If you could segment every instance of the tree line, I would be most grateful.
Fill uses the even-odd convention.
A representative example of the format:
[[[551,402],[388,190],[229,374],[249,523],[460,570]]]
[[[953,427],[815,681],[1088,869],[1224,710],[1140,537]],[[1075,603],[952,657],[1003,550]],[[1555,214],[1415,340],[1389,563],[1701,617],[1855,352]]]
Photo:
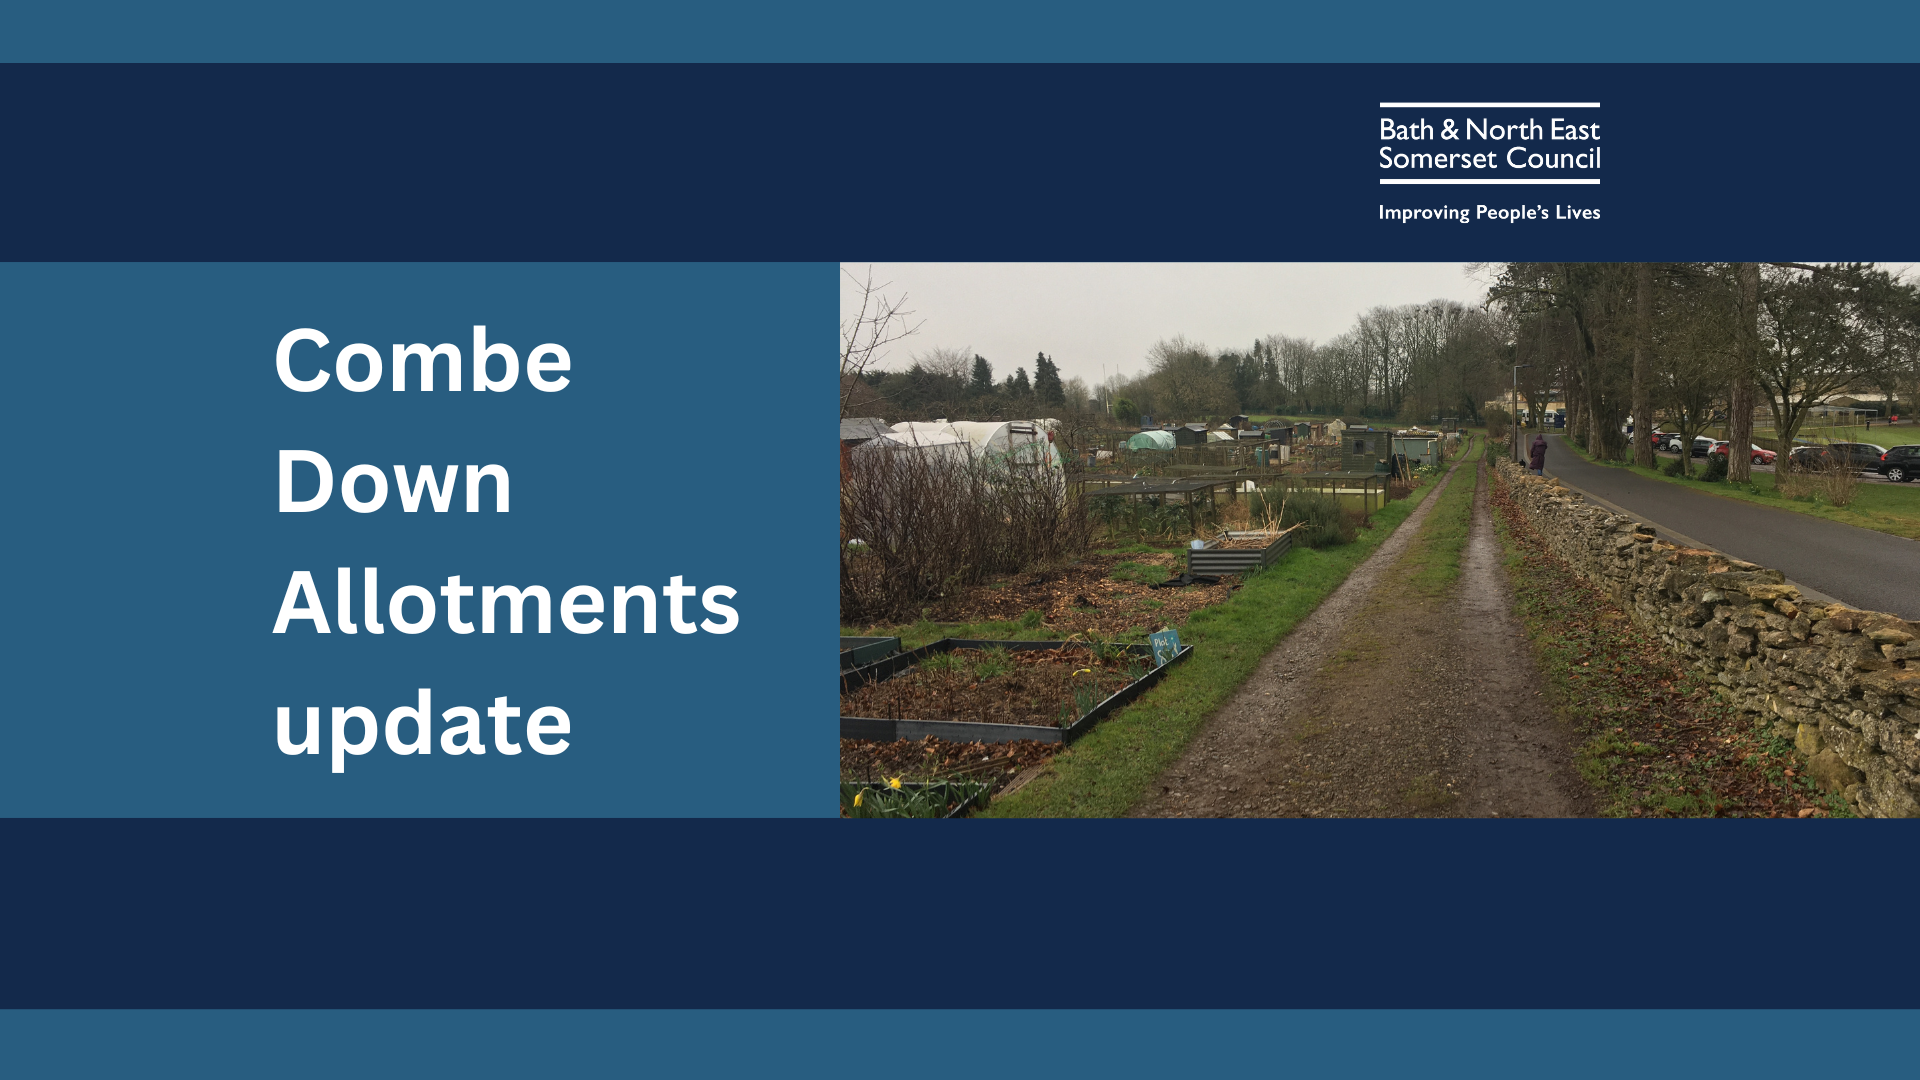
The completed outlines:
[[[1374,309],[1359,316],[1352,330],[1324,343],[1278,334],[1257,339],[1248,348],[1215,351],[1179,335],[1155,343],[1146,353],[1144,370],[1091,387],[1079,378],[1062,379],[1056,362],[1043,351],[1035,355],[1031,377],[1025,364],[997,378],[993,362],[969,349],[938,348],[914,354],[906,367],[862,372],[856,398],[889,419],[1001,419],[1095,411],[1131,424],[1143,413],[1174,422],[1219,421],[1237,413],[1292,412],[1396,418],[1422,422],[1442,415],[1479,419],[1482,403],[1500,391],[1508,349],[1505,313],[1448,300]]]
[[[1445,299],[1426,303],[1376,307],[1358,316],[1352,329],[1323,343],[1285,335],[1266,335],[1246,349],[1213,351],[1179,336],[1156,343],[1147,353],[1147,368],[1136,376],[1111,380],[1106,390],[1123,420],[1140,413],[1172,421],[1212,420],[1236,413],[1296,413],[1386,418],[1423,423],[1445,416],[1477,421],[1484,403],[1500,391],[1508,347],[1508,320],[1503,312]]]
[[[937,348],[914,355],[906,368],[866,373],[866,400],[875,414],[891,419],[925,419],[982,420],[1021,419],[1064,412],[1085,412],[1096,407],[1083,380],[1062,378],[1057,364],[1042,351],[1032,362],[1032,375],[1024,364],[997,378],[993,362],[967,349]]]
[[[1788,447],[1814,410],[1841,391],[1879,391],[1891,401],[1920,397],[1920,290],[1870,263],[1775,263],[1511,263],[1500,266],[1488,296],[1488,310],[1501,310],[1509,321],[1514,363],[1531,365],[1520,371],[1519,387],[1533,415],[1539,417],[1551,390],[1565,393],[1568,435],[1598,457],[1653,464],[1649,419],[1659,415],[1686,440],[1722,423],[1735,447],[1751,444],[1756,413],[1769,420],[1780,446]],[[1748,454],[1730,454],[1729,479],[1748,480]],[[1635,418],[1631,445],[1624,433],[1628,416]]]
[[[1241,348],[1214,350],[1176,334],[1147,349],[1144,370],[1090,387],[1078,378],[1066,379],[1046,352],[1006,373],[972,350],[941,348],[914,355],[907,367],[883,371],[874,358],[919,328],[867,281],[861,284],[874,301],[843,326],[841,414],[911,419],[1111,418],[1129,424],[1145,413],[1160,421],[1218,421],[1239,412],[1341,415],[1422,423],[1449,416],[1478,423],[1485,405],[1516,386],[1533,417],[1541,417],[1554,394],[1564,394],[1569,435],[1602,459],[1653,462],[1648,423],[1637,423],[1629,446],[1626,418],[1661,418],[1688,439],[1722,423],[1735,446],[1750,443],[1756,413],[1768,419],[1780,444],[1788,446],[1816,408],[1841,391],[1875,391],[1920,407],[1920,289],[1868,263],[1512,263],[1478,266],[1493,282],[1479,306],[1449,300],[1369,309],[1347,331],[1323,343],[1274,333]],[[1730,459],[1730,479],[1747,480],[1747,455]]]

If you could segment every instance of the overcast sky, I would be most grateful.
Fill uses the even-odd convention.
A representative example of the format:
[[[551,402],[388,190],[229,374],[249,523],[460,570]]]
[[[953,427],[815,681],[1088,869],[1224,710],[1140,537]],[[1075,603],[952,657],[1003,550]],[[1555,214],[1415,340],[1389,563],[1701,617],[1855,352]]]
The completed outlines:
[[[1397,305],[1443,298],[1477,304],[1484,298],[1485,282],[1469,278],[1460,263],[1069,264],[932,263],[928,264],[872,264],[875,283],[890,282],[889,296],[904,291],[922,329],[892,349],[885,367],[905,369],[913,355],[937,347],[968,348],[992,361],[997,380],[1023,365],[1031,376],[1036,353],[1043,351],[1059,364],[1064,378],[1080,377],[1091,385],[1114,373],[1132,374],[1146,367],[1145,352],[1155,341],[1181,334],[1212,349],[1245,348],[1269,333],[1323,341],[1349,329],[1358,314],[1376,305]],[[858,311],[859,293],[845,273],[841,282],[841,321]],[[846,264],[844,268],[863,278],[868,264]]]
[[[904,291],[922,329],[891,349],[884,367],[903,370],[916,354],[938,347],[967,348],[992,362],[997,380],[1023,365],[1032,376],[1035,353],[1044,351],[1060,365],[1063,378],[1081,377],[1092,387],[1106,375],[1135,373],[1145,368],[1145,352],[1156,341],[1179,334],[1213,349],[1248,348],[1259,336],[1281,334],[1323,341],[1349,329],[1358,314],[1374,306],[1452,299],[1476,305],[1484,299],[1486,270],[1471,278],[1460,263],[1051,264],[1039,263],[872,263],[873,281],[887,284],[890,297]],[[843,272],[840,297],[842,323],[857,311],[860,292]],[[844,264],[843,268],[864,279],[868,264]],[[1912,274],[1914,264],[1888,263],[1886,269]]]

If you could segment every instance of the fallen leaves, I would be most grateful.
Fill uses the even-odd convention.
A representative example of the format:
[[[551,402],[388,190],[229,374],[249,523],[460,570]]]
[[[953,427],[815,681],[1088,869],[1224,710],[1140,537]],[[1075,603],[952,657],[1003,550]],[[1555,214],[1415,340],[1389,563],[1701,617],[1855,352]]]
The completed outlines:
[[[1581,753],[1583,774],[1611,798],[1610,812],[1623,816],[1718,816],[1807,818],[1828,815],[1826,800],[1801,773],[1790,743],[1769,733],[1766,726],[1723,702],[1710,678],[1681,664],[1657,639],[1637,628],[1608,596],[1553,555],[1509,497],[1504,485],[1496,483],[1491,497],[1509,543],[1520,556],[1513,568],[1516,608],[1527,625],[1553,687],[1549,694],[1560,712],[1589,735]]]

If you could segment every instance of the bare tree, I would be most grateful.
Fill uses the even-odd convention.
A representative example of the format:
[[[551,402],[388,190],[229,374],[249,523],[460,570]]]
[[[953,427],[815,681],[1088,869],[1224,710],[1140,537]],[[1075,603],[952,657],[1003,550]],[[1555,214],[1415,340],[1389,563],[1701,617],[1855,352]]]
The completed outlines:
[[[864,278],[842,269],[860,292],[861,303],[858,314],[842,321],[840,329],[842,344],[840,359],[840,418],[845,419],[871,407],[878,397],[869,383],[868,376],[878,370],[890,346],[918,332],[923,323],[911,321],[912,312],[904,308],[908,295],[904,292],[890,298],[886,294],[892,283],[874,284],[870,266]]]
[[[1240,408],[1231,387],[1215,365],[1212,355],[1203,345],[1188,341],[1183,335],[1155,342],[1146,355],[1151,368],[1148,378],[1160,406],[1168,411],[1168,418],[1185,422],[1228,417]]]
[[[1633,374],[1631,407],[1634,427],[1632,451],[1635,464],[1651,468],[1655,461],[1651,440],[1652,423],[1651,384],[1652,342],[1653,264],[1642,262],[1635,266]]]

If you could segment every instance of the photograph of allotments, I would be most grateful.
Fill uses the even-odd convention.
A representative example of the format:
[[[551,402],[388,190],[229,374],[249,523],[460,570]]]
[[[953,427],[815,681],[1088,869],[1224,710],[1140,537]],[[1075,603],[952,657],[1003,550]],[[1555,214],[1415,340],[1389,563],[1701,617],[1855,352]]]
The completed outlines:
[[[1920,816],[1920,337],[1920,278],[1909,264],[1783,263],[1598,264],[849,264],[842,267],[840,383],[840,803],[842,817],[1697,817],[1811,819]]]

